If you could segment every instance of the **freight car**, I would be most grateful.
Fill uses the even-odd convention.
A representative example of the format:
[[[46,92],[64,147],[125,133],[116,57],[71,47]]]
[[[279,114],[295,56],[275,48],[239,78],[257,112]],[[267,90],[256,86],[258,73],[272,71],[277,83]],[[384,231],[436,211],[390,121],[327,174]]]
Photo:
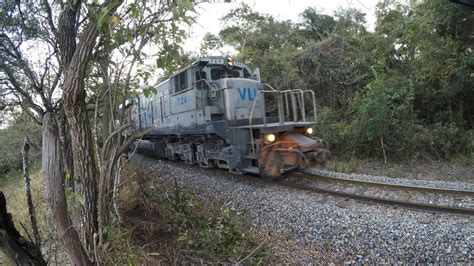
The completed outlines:
[[[183,161],[190,164],[197,164],[203,167],[213,167],[222,168],[238,174],[251,173],[258,174],[267,179],[273,179],[289,171],[314,165],[324,165],[330,155],[327,143],[313,135],[313,128],[316,124],[316,106],[314,92],[299,89],[279,91],[260,81],[259,70],[253,71],[246,65],[227,56],[200,57],[192,64],[155,86],[156,93],[149,97],[142,95],[135,100],[130,114],[136,131],[147,132],[143,139],[135,143],[138,150],[150,152],[157,157]]]

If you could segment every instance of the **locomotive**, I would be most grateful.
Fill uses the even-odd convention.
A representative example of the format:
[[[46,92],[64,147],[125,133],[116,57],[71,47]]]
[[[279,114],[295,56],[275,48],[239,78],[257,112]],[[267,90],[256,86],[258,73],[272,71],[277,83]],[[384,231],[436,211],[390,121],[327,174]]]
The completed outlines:
[[[313,135],[313,128],[316,124],[316,104],[314,91],[297,89],[279,91],[260,81],[259,69],[252,71],[248,66],[227,56],[212,56],[199,58],[193,63],[154,87],[156,93],[148,97],[142,94],[134,100],[131,112],[131,118],[136,132],[147,132],[141,140],[134,143],[138,151],[151,153],[155,156],[172,160],[179,160],[204,167],[215,167],[224,169],[237,174],[257,174],[266,179],[274,179],[286,172],[316,165],[324,166],[330,155],[327,143]]]

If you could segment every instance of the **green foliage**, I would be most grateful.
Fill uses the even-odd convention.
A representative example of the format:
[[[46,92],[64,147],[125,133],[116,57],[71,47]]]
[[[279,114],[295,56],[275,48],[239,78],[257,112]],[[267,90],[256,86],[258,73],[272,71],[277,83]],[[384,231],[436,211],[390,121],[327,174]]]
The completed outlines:
[[[2,25],[1,33],[7,32],[10,33],[15,33],[19,31],[19,25],[22,25],[21,29],[23,41],[30,40],[39,37],[45,37],[47,34],[46,30],[42,27],[40,22],[40,18],[33,16],[28,16],[23,22],[19,8],[20,2],[13,0],[2,0],[0,3],[0,14],[3,14],[0,17],[0,25]],[[25,1],[21,3],[21,10],[30,10],[38,12],[38,8],[37,4],[33,1]],[[0,43],[4,41],[4,38],[0,38]]]
[[[466,132],[455,123],[441,124],[443,123],[436,123],[429,128],[429,132],[426,137],[427,143],[432,149],[438,157],[446,159],[452,157],[457,154],[461,154],[463,153],[469,156],[471,156],[474,151],[474,146],[472,140],[472,132]]]
[[[206,205],[199,201],[196,196],[186,192],[180,188],[175,188],[170,198],[164,198],[162,189],[154,188],[151,192],[151,197],[160,200],[160,213],[167,222],[166,223],[172,231],[178,231],[176,241],[180,249],[195,252],[202,260],[210,262],[221,262],[226,260],[230,257],[239,260],[243,259],[253,251],[255,251],[246,261],[246,263],[261,263],[262,259],[267,256],[265,244],[260,246],[255,238],[242,228],[239,215],[227,207],[219,208],[212,205]]]
[[[152,95],[157,93],[157,91],[155,87],[151,86],[143,89],[143,93],[145,96],[146,97],[150,97]]]
[[[474,12],[466,7],[441,0],[404,2],[395,0],[384,0],[377,3],[376,15],[377,19],[375,32],[368,32],[365,27],[365,13],[355,9],[339,9],[331,16],[309,7],[301,14],[302,22],[297,24],[287,21],[279,21],[270,16],[253,11],[249,6],[243,5],[224,16],[225,28],[216,36],[208,36],[205,44],[209,46],[230,45],[235,47],[239,53],[237,57],[261,69],[262,80],[281,90],[302,88],[316,91],[317,103],[325,107],[319,110],[319,124],[316,128],[318,135],[330,142],[334,154],[344,155],[349,158],[355,155],[381,158],[384,151],[389,158],[400,159],[431,156],[435,158],[449,158],[458,154],[472,154],[474,150],[469,135],[474,127],[474,61],[473,48]]]
[[[316,40],[321,40],[329,36],[333,31],[336,25],[335,18],[329,15],[322,14],[321,12],[314,8],[308,7],[310,8],[305,9],[301,15],[303,22],[300,24],[305,37],[309,39]]]
[[[387,71],[389,72],[378,76],[368,84],[368,90],[360,99],[356,99],[353,104],[354,114],[354,119],[351,124],[351,130],[354,138],[352,142],[364,148],[361,151],[370,153],[375,150],[381,151],[383,141],[388,151],[396,151],[402,155],[405,151],[402,149],[410,147],[413,133],[413,126],[416,122],[413,107],[413,87],[409,79],[408,80],[399,73]]]
[[[157,61],[157,65],[161,67],[165,72],[161,77],[166,78],[173,74],[182,69],[193,62],[195,58],[192,54],[184,52],[182,48],[178,45],[174,45],[174,47],[167,47],[160,53]]]
[[[210,51],[213,50],[217,49],[222,46],[223,46],[222,41],[219,37],[215,35],[210,33],[206,33],[203,39],[200,50],[200,55],[203,56],[207,56]]]
[[[351,148],[350,144],[351,140],[349,136],[350,124],[351,123],[343,121],[339,121],[338,116],[334,110],[327,107],[323,107],[318,110],[318,123],[315,129],[315,132],[317,136],[329,142],[332,151],[339,155],[346,154]]]
[[[356,93],[364,90],[368,81],[373,78],[373,73],[370,67],[371,60],[369,51],[364,51],[364,42],[370,41],[370,38],[364,38],[331,37],[314,44],[299,53],[293,58],[294,65],[298,66],[298,77],[302,82],[305,89],[315,90],[320,104],[330,107],[336,110],[340,111],[341,116],[346,115],[350,111],[350,107]]]
[[[39,147],[41,142],[41,127],[34,122],[25,114],[16,114],[12,124],[8,127],[4,129],[0,129],[0,179],[10,171],[20,171],[22,168],[22,155],[21,155],[23,144],[23,138],[26,136]],[[31,147],[30,150],[30,164],[40,159],[41,151]]]
[[[65,192],[68,202],[71,203],[75,201],[79,203],[80,205],[84,206],[85,202],[85,201],[81,194],[77,192],[74,192],[68,189],[66,189]]]
[[[362,34],[366,32],[364,24],[366,23],[365,17],[365,13],[364,13],[359,10],[352,8],[346,9],[340,9],[335,12],[334,16],[337,22],[334,29],[334,33],[339,35],[358,34]]]

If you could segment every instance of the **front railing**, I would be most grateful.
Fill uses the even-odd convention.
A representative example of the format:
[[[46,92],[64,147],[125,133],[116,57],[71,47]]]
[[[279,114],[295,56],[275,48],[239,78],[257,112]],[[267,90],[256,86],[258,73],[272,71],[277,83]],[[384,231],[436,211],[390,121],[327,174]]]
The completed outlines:
[[[249,118],[249,124],[252,152],[255,156],[255,149],[253,133],[253,117],[256,104],[260,95],[269,94],[275,96],[278,110],[279,124],[285,124],[285,117],[292,117],[292,122],[299,122],[301,117],[301,122],[307,122],[305,104],[305,95],[310,94],[312,102],[313,117],[312,122],[316,122],[317,117],[316,108],[316,99],[314,91],[310,90],[302,90],[300,89],[280,91],[276,90],[267,83],[263,83],[263,86],[267,87],[268,89],[263,88],[259,90],[253,102]],[[267,120],[266,113],[264,110],[263,115],[263,122],[264,126],[267,126]]]

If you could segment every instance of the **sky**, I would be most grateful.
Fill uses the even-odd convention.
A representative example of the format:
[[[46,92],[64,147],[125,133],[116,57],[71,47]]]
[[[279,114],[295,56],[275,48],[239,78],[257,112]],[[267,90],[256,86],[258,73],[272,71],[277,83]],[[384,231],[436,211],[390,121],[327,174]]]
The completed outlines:
[[[367,26],[369,30],[373,30],[375,22],[375,6],[378,0],[312,0],[308,1],[300,0],[235,0],[231,3],[222,3],[224,0],[207,0],[212,3],[199,3],[196,10],[198,12],[197,21],[189,30],[189,39],[185,42],[184,49],[191,52],[198,52],[202,39],[206,32],[216,34],[221,30],[222,26],[219,18],[226,14],[229,10],[238,7],[243,2],[247,4],[254,10],[264,14],[269,14],[278,19],[285,20],[299,21],[299,14],[303,12],[307,7],[312,7],[316,8],[325,14],[332,15],[334,11],[340,8],[357,8],[366,14]]]

